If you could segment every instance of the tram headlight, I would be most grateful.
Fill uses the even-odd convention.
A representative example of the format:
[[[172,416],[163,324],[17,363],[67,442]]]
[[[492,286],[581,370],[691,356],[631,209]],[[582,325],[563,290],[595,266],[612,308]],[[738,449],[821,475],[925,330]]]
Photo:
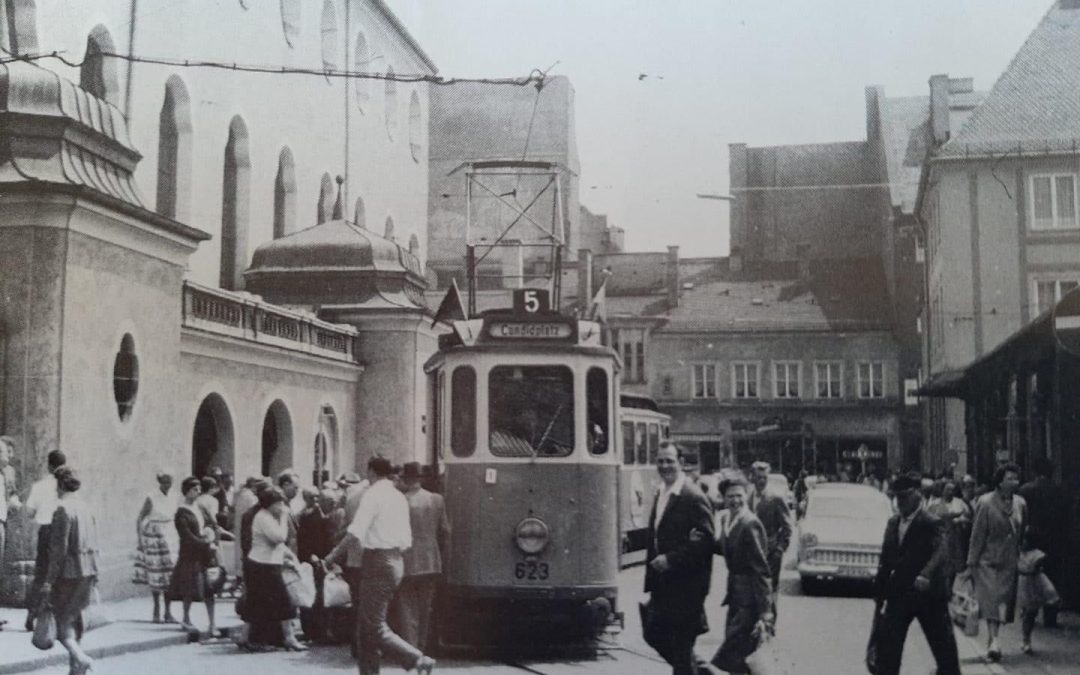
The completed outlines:
[[[538,554],[545,549],[549,541],[549,528],[540,518],[530,517],[524,519],[517,525],[515,535],[515,542],[518,548],[524,553],[530,555]]]

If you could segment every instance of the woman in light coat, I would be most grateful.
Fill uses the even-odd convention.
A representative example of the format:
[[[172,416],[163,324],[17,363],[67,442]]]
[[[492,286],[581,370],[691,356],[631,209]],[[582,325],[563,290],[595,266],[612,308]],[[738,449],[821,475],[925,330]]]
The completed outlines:
[[[968,569],[972,575],[981,618],[986,619],[988,636],[988,659],[998,661],[1002,655],[997,640],[1000,624],[1013,622],[1017,589],[1017,566],[1021,543],[1027,521],[1027,505],[1023,498],[1015,494],[1019,484],[1020,468],[1012,463],[997,468],[993,481],[995,489],[979,498],[976,504],[967,562]]]

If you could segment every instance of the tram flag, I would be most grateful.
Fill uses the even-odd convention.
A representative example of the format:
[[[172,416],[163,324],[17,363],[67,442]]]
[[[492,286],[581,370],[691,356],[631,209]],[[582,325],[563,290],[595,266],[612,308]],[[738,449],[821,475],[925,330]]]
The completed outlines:
[[[603,271],[603,281],[591,300],[587,314],[587,319],[606,323],[606,284],[612,273],[609,268]]]
[[[459,290],[455,279],[451,279],[451,284],[435,313],[431,326],[434,327],[438,322],[443,321],[449,323],[450,320],[467,320],[467,314],[464,308]]]

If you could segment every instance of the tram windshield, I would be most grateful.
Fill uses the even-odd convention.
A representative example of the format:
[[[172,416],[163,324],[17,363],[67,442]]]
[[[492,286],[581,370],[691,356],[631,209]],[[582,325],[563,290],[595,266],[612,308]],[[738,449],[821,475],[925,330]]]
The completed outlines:
[[[567,457],[574,450],[574,391],[572,370],[564,366],[496,366],[490,371],[488,392],[489,404],[489,446],[493,455],[500,457]]]

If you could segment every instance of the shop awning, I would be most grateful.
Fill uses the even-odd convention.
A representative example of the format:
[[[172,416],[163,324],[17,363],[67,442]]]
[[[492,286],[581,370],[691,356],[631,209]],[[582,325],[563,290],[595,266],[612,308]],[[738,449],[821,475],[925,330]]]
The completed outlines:
[[[672,430],[672,438],[677,441],[700,442],[721,442],[726,436],[721,433],[680,433]]]
[[[916,394],[921,397],[952,398],[963,398],[965,391],[965,370],[948,370],[933,375],[929,380],[916,390]]]

